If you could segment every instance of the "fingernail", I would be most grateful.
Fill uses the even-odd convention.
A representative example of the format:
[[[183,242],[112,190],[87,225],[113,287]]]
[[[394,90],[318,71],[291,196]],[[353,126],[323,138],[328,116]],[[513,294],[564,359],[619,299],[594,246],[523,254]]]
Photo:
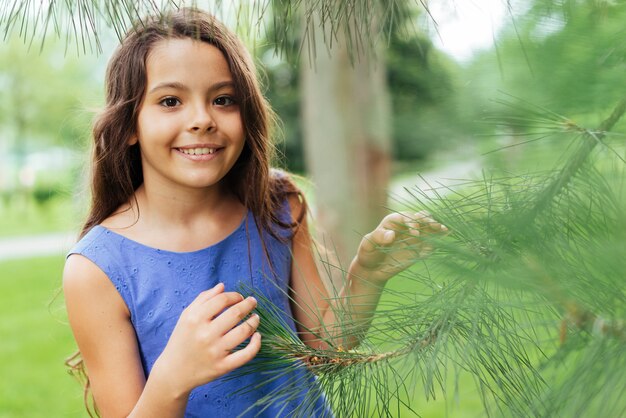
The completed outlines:
[[[257,302],[255,298],[251,296],[250,296],[246,299],[249,301],[251,301],[255,303]]]

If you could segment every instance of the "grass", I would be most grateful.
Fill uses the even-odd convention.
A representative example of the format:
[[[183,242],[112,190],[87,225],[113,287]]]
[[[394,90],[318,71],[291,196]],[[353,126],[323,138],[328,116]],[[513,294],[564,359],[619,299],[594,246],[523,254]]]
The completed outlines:
[[[34,259],[0,262],[0,292],[2,299],[0,306],[0,334],[2,338],[0,342],[0,418],[85,417],[80,385],[66,373],[63,362],[65,358],[76,349],[66,318],[62,297],[56,297],[61,285],[61,274],[64,261],[62,257]]]

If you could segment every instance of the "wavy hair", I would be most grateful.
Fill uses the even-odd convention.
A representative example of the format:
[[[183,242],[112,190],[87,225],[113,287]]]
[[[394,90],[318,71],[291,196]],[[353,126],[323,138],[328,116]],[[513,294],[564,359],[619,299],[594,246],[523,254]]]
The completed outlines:
[[[81,237],[93,227],[103,221],[122,205],[130,201],[135,191],[143,182],[139,143],[129,146],[129,140],[136,134],[137,118],[144,97],[147,80],[146,59],[153,46],[159,41],[170,38],[190,38],[211,44],[222,52],[228,63],[237,92],[246,141],[241,155],[233,167],[223,180],[246,207],[250,209],[261,227],[271,231],[274,224],[283,226],[275,211],[285,193],[297,193],[298,188],[285,176],[271,176],[270,164],[275,152],[271,137],[271,129],[274,124],[274,113],[261,92],[254,64],[246,48],[237,36],[211,15],[196,9],[185,8],[160,15],[148,17],[136,23],[126,36],[111,58],[106,73],[106,107],[96,118],[93,129],[93,147],[90,210],[81,232]]]
[[[306,213],[306,203],[301,192],[288,176],[274,173],[270,166],[275,150],[271,137],[275,119],[274,114],[261,91],[252,59],[246,48],[236,35],[210,14],[193,8],[183,8],[148,17],[136,22],[124,38],[109,61],[105,79],[105,106],[94,122],[92,136],[91,204],[80,237],[111,215],[120,207],[133,199],[135,191],[143,182],[142,167],[139,144],[129,145],[130,140],[136,135],[137,118],[145,93],[147,81],[146,60],[153,46],[160,41],[173,38],[183,39],[188,38],[211,44],[220,50],[228,63],[237,94],[245,137],[244,149],[233,167],[222,180],[254,216],[260,233],[262,228],[279,240],[285,240],[284,235],[275,230],[275,225],[295,232]],[[81,379],[85,389],[84,397],[89,416],[99,415],[90,394],[89,381],[80,353],[78,351],[66,361],[70,371]],[[278,216],[279,206],[288,195],[296,195],[301,203],[301,210],[295,222],[287,223]],[[267,257],[267,250],[263,241],[264,250]]]

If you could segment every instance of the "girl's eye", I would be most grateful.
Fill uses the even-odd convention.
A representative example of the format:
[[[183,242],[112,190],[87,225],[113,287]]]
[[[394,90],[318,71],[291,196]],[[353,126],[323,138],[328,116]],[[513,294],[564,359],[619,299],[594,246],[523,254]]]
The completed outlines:
[[[167,97],[160,102],[161,105],[165,107],[174,107],[180,104],[180,102],[177,98],[173,97]]]
[[[235,104],[235,102],[233,98],[229,96],[220,96],[214,100],[214,103],[219,106],[229,106]]]

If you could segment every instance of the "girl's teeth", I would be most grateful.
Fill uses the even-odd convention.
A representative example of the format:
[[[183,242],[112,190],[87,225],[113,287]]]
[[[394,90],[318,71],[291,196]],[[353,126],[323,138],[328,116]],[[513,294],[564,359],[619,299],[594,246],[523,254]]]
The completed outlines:
[[[194,148],[192,149],[179,149],[184,153],[190,155],[200,155],[213,154],[216,150],[212,148]]]

